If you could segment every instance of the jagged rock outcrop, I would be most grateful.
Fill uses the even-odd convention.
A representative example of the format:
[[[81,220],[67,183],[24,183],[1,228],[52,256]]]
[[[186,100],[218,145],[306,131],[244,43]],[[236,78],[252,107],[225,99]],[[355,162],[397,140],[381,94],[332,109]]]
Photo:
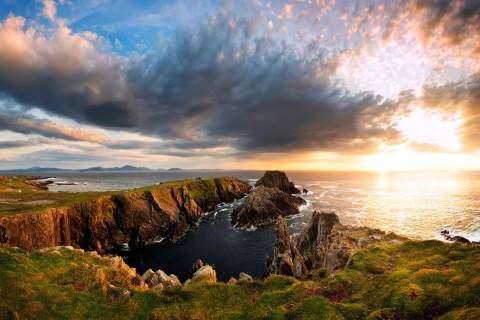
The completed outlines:
[[[283,217],[279,216],[277,219],[277,237],[272,256],[267,263],[270,273],[293,276],[299,278],[303,276],[307,271],[303,257],[299,254],[295,240],[291,238],[288,231],[287,220]]]
[[[300,213],[299,212],[299,206],[305,203],[305,200],[299,197],[293,196],[276,188],[271,188],[263,186],[259,186],[250,193],[246,198],[243,204],[233,210],[231,217],[232,219],[232,225],[239,227],[246,227],[262,225],[272,223],[280,216],[286,216]]]
[[[207,179],[170,183],[149,188],[103,195],[91,200],[86,200],[64,207],[43,209],[37,212],[19,214],[0,217],[0,243],[29,250],[61,245],[70,246],[101,252],[105,252],[126,243],[133,247],[142,246],[160,239],[176,239],[183,235],[190,226],[196,224],[205,213],[211,211],[221,202],[228,202],[241,197],[250,190],[250,186],[246,183],[231,177]]]
[[[256,182],[255,187],[263,186],[271,188],[277,188],[284,192],[292,194],[299,194],[300,190],[296,188],[294,183],[289,181],[288,177],[284,172],[280,171],[266,171],[264,175]]]
[[[320,268],[325,268],[331,270],[341,269],[347,265],[350,258],[357,250],[368,246],[375,243],[398,243],[408,239],[398,236],[392,233],[387,234],[381,230],[362,227],[345,226],[340,223],[338,216],[334,213],[322,212],[313,211],[311,222],[301,232],[298,237],[292,238],[288,235],[288,229],[285,221],[279,220],[277,227],[277,242],[274,248],[272,257],[267,260],[268,269],[271,273],[289,275],[300,277],[308,271]],[[303,272],[299,272],[302,268]]]
[[[172,274],[168,275],[163,271],[159,269],[155,272],[149,268],[142,276],[143,281],[147,284],[149,288],[157,288],[161,289],[170,288],[181,286],[181,283],[176,275]]]
[[[217,282],[216,272],[211,265],[205,265],[204,266],[197,270],[194,274],[191,280],[192,282],[199,281],[204,281],[208,282],[213,283]]]

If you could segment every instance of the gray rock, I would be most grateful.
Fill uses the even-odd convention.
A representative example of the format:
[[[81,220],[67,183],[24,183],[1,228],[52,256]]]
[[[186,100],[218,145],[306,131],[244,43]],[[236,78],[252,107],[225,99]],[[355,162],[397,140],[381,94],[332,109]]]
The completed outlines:
[[[253,281],[253,277],[248,274],[244,273],[245,272],[241,272],[239,273],[239,277],[238,281],[240,282],[244,282]]]
[[[299,206],[305,203],[305,200],[299,197],[293,196],[278,189],[261,186],[250,193],[245,200],[243,204],[236,208],[232,213],[232,225],[239,227],[246,227],[263,225],[275,222],[278,216],[284,216],[299,214]]]
[[[277,218],[277,238],[272,257],[267,262],[269,273],[293,276],[298,278],[305,274],[307,271],[303,257],[299,253],[296,246],[296,243],[289,234],[286,219],[281,216]]]
[[[280,171],[266,171],[264,175],[258,180],[255,186],[263,186],[273,188],[277,188],[284,192],[291,194],[299,194],[300,190],[296,188],[293,182],[290,182],[287,176],[284,172]]]

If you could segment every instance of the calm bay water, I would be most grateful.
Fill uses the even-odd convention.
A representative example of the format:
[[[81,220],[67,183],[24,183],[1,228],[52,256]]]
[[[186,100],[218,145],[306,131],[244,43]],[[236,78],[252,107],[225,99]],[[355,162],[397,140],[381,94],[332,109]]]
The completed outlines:
[[[413,172],[380,174],[376,173],[342,172],[287,172],[290,179],[300,186],[307,188],[310,192],[304,197],[308,202],[299,215],[288,218],[291,233],[297,233],[310,220],[312,210],[336,211],[344,224],[369,226],[417,239],[440,239],[439,230],[448,229],[454,234],[462,235],[472,240],[480,241],[480,172],[441,172],[423,173]],[[225,281],[243,271],[258,277],[265,274],[265,258],[271,251],[275,238],[273,226],[264,226],[252,231],[236,230],[230,227],[229,213],[236,204],[219,207],[217,211],[208,216],[195,228],[188,232],[186,236],[175,243],[167,242],[153,245],[137,251],[122,252],[127,262],[142,272],[149,268],[156,269],[160,268],[169,273],[176,273],[183,280],[187,277],[191,265],[198,258],[215,265],[219,278]],[[252,183],[262,175],[263,171],[182,171],[176,172],[120,173],[57,173],[53,174],[60,181],[77,183],[77,185],[56,185],[49,187],[53,191],[122,190],[170,180],[189,178],[231,175]]]

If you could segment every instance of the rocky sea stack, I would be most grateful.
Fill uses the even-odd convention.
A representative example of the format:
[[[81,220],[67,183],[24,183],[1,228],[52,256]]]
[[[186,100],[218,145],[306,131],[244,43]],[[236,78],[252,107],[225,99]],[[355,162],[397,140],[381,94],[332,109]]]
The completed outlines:
[[[262,178],[257,181],[255,187],[262,186],[273,188],[277,188],[284,192],[291,194],[301,194],[300,190],[296,188],[294,183],[289,181],[288,177],[284,172],[280,171],[266,171]]]
[[[247,227],[263,225],[272,223],[276,221],[277,217],[299,214],[299,206],[306,203],[304,199],[294,196],[284,192],[276,188],[271,188],[263,186],[259,186],[247,196],[243,204],[235,209],[232,213],[232,225],[239,227]]]
[[[343,269],[348,263],[355,252],[372,244],[387,243],[400,243],[408,239],[390,233],[386,233],[380,230],[363,227],[346,226],[341,224],[338,217],[335,213],[314,211],[310,223],[302,231],[299,236],[294,238],[289,235],[286,220],[280,217],[277,220],[277,240],[271,257],[266,260],[270,273],[294,276],[299,278],[305,275],[305,271],[311,271],[315,269],[338,270]]]

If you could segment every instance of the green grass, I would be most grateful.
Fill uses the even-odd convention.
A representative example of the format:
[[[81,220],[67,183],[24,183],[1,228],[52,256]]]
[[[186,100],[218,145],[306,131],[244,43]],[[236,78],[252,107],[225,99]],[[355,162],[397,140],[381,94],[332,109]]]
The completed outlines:
[[[0,319],[7,319],[16,317],[32,319],[300,319],[477,319],[480,314],[480,247],[444,243],[436,241],[412,242],[403,244],[368,248],[358,252],[347,269],[339,273],[320,277],[304,281],[282,276],[271,276],[267,279],[230,285],[223,283],[209,284],[201,282],[166,291],[134,289],[122,274],[111,269],[109,261],[78,251],[66,250],[26,253],[16,249],[0,247]],[[123,296],[122,292],[129,288],[134,294],[128,298]]]

